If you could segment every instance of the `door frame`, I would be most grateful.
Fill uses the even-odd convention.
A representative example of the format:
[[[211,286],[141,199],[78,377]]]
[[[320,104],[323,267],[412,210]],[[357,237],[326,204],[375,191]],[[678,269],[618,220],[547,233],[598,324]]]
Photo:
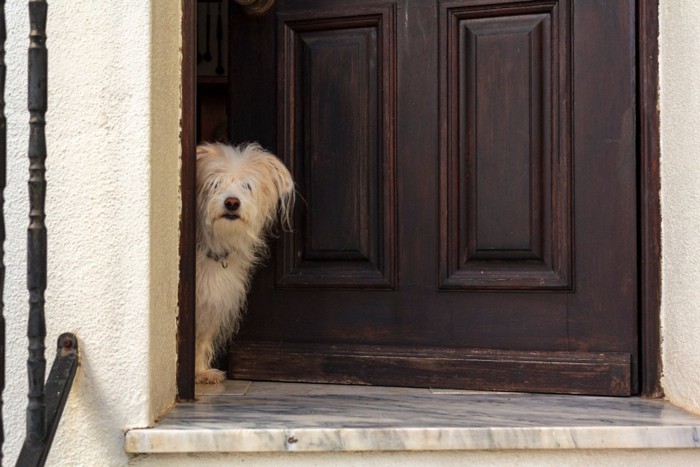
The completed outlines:
[[[640,315],[639,319],[640,345],[640,388],[642,397],[657,398],[664,397],[660,381],[662,368],[661,353],[660,318],[661,290],[661,221],[660,198],[660,125],[658,102],[659,68],[658,64],[659,0],[637,0],[637,53],[638,63],[637,75],[638,135],[638,198],[639,222],[638,229],[639,247],[639,293]]]
[[[640,396],[657,399],[663,396],[660,380],[662,365],[660,343],[661,251],[660,176],[660,125],[658,107],[658,0],[637,0],[637,101],[638,123],[637,134],[638,152],[637,171],[639,223],[638,227],[639,287]],[[182,0],[182,42],[181,179],[180,262],[178,303],[177,366],[177,380],[178,400],[194,400],[195,289],[196,227],[196,167],[194,155],[196,151],[196,98],[197,94],[196,51],[197,0]]]
[[[196,260],[196,137],[197,126],[196,115],[197,75],[196,65],[197,23],[197,0],[181,0],[182,19],[181,24],[182,51],[181,74],[182,91],[181,102],[181,176],[180,180],[181,206],[179,256],[178,315],[177,332],[177,370],[176,374],[177,396],[178,401],[193,400],[195,395],[195,367],[194,363],[195,349],[195,282]]]

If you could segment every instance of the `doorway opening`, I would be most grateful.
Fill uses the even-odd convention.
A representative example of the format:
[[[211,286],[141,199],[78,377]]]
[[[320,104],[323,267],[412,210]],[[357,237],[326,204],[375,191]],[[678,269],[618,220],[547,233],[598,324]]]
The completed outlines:
[[[294,231],[278,239],[268,262],[256,273],[245,323],[230,349],[227,367],[230,377],[246,379],[444,387],[613,395],[659,395],[658,290],[659,286],[658,127],[656,112],[656,2],[505,1],[401,0],[380,5],[362,0],[349,2],[279,0],[269,14],[255,17],[227,2],[228,52],[224,68],[236,71],[221,76],[201,75],[191,83],[198,100],[196,129],[184,126],[183,132],[238,143],[255,140],[276,153],[291,169],[305,203],[295,213]],[[199,2],[200,23],[203,8],[218,15],[220,2]],[[191,167],[183,162],[183,184],[192,182]],[[189,370],[180,365],[183,380]],[[194,276],[184,271],[183,282]]]

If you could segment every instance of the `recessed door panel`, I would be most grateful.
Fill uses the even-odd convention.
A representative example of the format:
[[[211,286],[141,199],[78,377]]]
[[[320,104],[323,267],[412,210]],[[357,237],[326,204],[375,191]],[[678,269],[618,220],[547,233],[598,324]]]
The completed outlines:
[[[279,66],[284,137],[283,147],[297,183],[300,200],[295,217],[295,229],[286,238],[277,279],[278,286],[299,287],[365,287],[390,288],[395,287],[393,217],[394,194],[393,147],[393,114],[390,76],[384,72],[395,67],[388,39],[393,19],[392,8],[380,8],[360,15],[343,12],[333,16],[308,14],[279,16]]]
[[[441,224],[443,243],[441,251],[441,288],[471,290],[534,290],[570,288],[570,231],[570,98],[571,88],[569,28],[571,9],[567,1],[553,2],[534,2],[524,5],[491,7],[444,1],[440,12],[443,28],[442,55],[445,65],[441,76],[442,104],[447,115],[442,145]]]

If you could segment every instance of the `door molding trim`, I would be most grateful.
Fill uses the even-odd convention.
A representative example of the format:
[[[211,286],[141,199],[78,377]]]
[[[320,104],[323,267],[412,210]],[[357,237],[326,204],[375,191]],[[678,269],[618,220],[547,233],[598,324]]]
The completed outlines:
[[[658,104],[658,35],[659,31],[658,16],[659,9],[658,0],[637,0],[638,51],[638,133],[639,159],[638,164],[639,250],[640,358],[640,388],[642,396],[653,398],[664,397],[660,381],[662,367],[661,354],[660,321],[661,277],[661,222],[660,199],[660,126]]]
[[[565,394],[628,396],[633,394],[630,354],[621,352],[515,351],[440,347],[436,348],[424,347],[419,349],[404,347],[364,345],[318,344],[235,341],[229,351],[235,358],[229,358],[228,374],[238,379],[251,380],[268,379],[272,374],[275,380],[290,382],[307,382],[408,387],[422,387],[464,389],[487,386],[497,391],[518,391]]]
[[[176,379],[178,400],[194,400],[195,306],[196,221],[196,107],[196,42],[197,0],[182,0],[182,21],[181,26],[182,48],[181,81],[182,85],[181,116],[181,216],[180,222],[178,308],[177,339],[177,375]]]
[[[638,68],[638,133],[639,155],[638,174],[639,244],[640,364],[641,374],[640,385],[641,395],[645,397],[663,397],[660,380],[662,366],[660,348],[661,249],[660,178],[660,143],[658,104],[658,0],[637,0]],[[185,400],[194,398],[195,238],[195,167],[193,154],[196,146],[196,65],[194,60],[196,39],[196,0],[182,0],[182,94],[181,139],[182,152],[181,181],[182,205],[180,233],[180,261],[178,337],[177,342],[178,358],[177,387],[179,400]]]

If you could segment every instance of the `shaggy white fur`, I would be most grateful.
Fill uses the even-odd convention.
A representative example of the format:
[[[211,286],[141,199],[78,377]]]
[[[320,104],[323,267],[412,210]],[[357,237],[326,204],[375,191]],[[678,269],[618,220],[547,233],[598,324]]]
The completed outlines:
[[[197,211],[196,335],[195,370],[197,383],[219,383],[225,378],[224,372],[210,367],[216,353],[237,330],[246,304],[246,295],[253,267],[266,253],[266,235],[278,219],[288,226],[294,200],[294,184],[289,172],[281,161],[255,143],[235,147],[218,144],[205,144],[197,147]]]

